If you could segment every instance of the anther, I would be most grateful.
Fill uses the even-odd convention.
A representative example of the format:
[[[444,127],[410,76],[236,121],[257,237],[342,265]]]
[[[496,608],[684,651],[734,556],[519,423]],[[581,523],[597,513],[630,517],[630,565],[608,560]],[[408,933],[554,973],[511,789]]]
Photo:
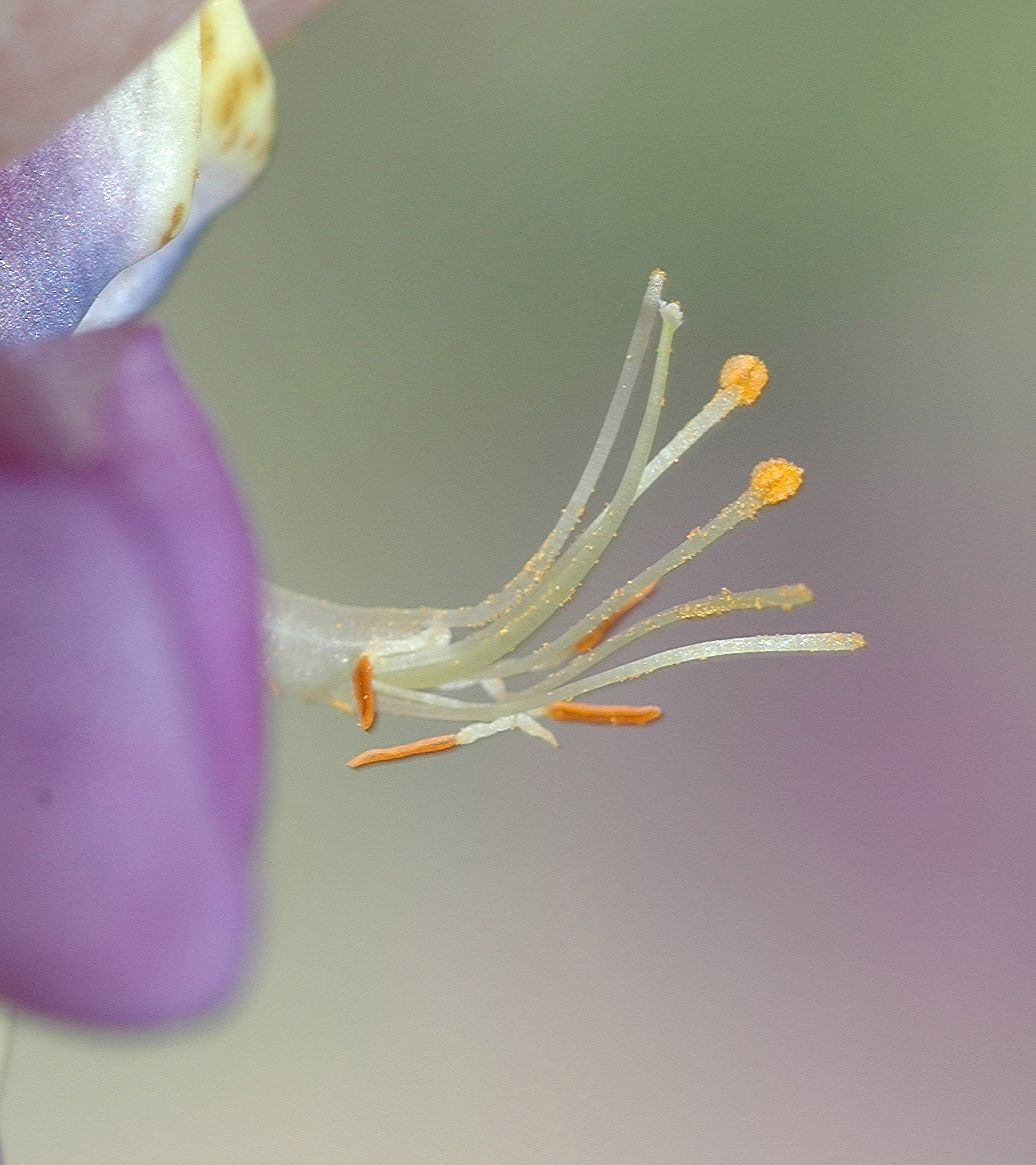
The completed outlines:
[[[738,405],[749,405],[757,400],[768,383],[769,373],[766,364],[756,356],[745,354],[731,356],[722,366],[719,377],[720,388],[724,390],[734,390],[738,396]]]
[[[555,720],[591,724],[605,724],[617,726],[645,726],[662,717],[662,709],[656,706],[600,705],[584,704],[572,701],[560,701],[550,704],[545,710],[546,715]]]
[[[675,329],[679,328],[684,321],[684,315],[681,304],[678,301],[662,302],[659,309],[662,319],[670,326]]]
[[[354,769],[377,763],[387,762],[449,750],[458,746],[456,733],[426,738],[407,744],[384,748],[367,750],[349,761],[347,766]]]
[[[366,655],[361,655],[355,665],[352,678],[354,696],[360,727],[365,731],[369,731],[374,725],[377,713],[376,698],[373,682],[373,668],[370,658]]]
[[[657,588],[657,582],[653,582],[642,590],[616,611],[606,618],[594,629],[577,641],[574,647],[575,653],[580,654],[588,652],[596,647],[635,609],[654,593]]]
[[[801,487],[804,477],[804,470],[787,460],[778,458],[761,462],[753,469],[750,480],[751,489],[760,496],[763,505],[774,505],[792,498]]]

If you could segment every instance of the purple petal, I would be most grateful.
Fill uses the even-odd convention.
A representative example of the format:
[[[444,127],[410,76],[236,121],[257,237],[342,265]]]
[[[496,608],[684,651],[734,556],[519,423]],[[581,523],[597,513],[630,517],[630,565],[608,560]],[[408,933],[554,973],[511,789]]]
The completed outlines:
[[[261,700],[255,563],[248,530],[212,436],[178,378],[154,329],[126,327],[0,353],[0,889],[0,998],[56,1016],[95,1023],[146,1023],[190,1015],[222,999],[234,982],[250,932],[249,863],[259,789]]]

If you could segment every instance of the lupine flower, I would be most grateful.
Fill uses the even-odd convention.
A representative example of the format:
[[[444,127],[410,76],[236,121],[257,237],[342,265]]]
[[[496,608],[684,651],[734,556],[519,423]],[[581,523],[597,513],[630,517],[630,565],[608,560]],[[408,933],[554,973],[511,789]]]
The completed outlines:
[[[259,607],[251,539],[213,440],[153,332],[126,323],[152,303],[212,215],[246,187],[267,157],[272,133],[271,78],[236,0],[211,0],[197,17],[98,105],[0,174],[0,339],[10,347],[1,356],[0,466],[3,668],[0,777],[0,995],[13,1003],[79,1021],[135,1024],[191,1014],[224,995],[240,962],[249,912],[247,868],[259,788]],[[657,707],[585,704],[579,697],[670,665],[749,652],[850,651],[863,643],[853,634],[770,634],[693,644],[601,670],[604,659],[664,626],[739,610],[790,610],[811,598],[801,583],[709,595],[624,624],[666,576],[732,529],[798,492],[803,471],[779,457],[758,464],[741,496],[565,631],[536,645],[534,635],[575,596],[639,497],[723,416],[758,399],[768,379],[761,360],[737,355],[723,367],[716,396],[659,451],[655,441],[681,309],[662,298],[664,275],[652,273],[614,396],[589,461],[555,529],[514,579],[481,603],[449,609],[361,609],[331,604],[270,586],[264,599],[268,674],[276,691],[327,703],[373,729],[378,712],[459,723],[459,730],[361,754],[353,766],[452,749],[513,728],[556,744],[544,720],[644,726],[662,715]],[[590,521],[585,513],[625,419],[654,326],[661,321],[658,354],[617,492]]]
[[[255,555],[248,526],[212,435],[153,329],[122,323],[148,307],[213,214],[245,188],[264,163],[272,138],[272,88],[265,60],[237,0],[214,0],[102,101],[0,174],[0,562],[0,678],[0,886],[0,999],[65,1018],[102,1023],[145,1023],[190,1015],[224,998],[238,971],[248,937],[250,849],[259,794],[261,723]]]
[[[174,36],[93,109],[86,111],[41,146],[0,173],[0,294],[0,343],[9,344],[112,325],[136,317],[156,299],[212,216],[243,192],[266,163],[273,137],[273,94],[269,69],[237,0],[212,0]]]

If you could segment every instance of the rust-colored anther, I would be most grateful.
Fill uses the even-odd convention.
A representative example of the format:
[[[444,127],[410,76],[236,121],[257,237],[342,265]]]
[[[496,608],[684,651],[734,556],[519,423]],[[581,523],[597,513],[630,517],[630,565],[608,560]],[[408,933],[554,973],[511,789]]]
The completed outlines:
[[[369,731],[374,725],[377,714],[376,697],[373,684],[373,667],[368,655],[362,655],[357,660],[353,673],[353,690],[360,727],[365,731]]]
[[[583,637],[575,644],[574,651],[579,654],[588,652],[600,644],[617,626],[624,619],[657,589],[657,582],[650,584],[632,598],[628,602],[606,619],[596,628]]]
[[[348,766],[354,769],[373,764],[404,759],[449,750],[457,746],[458,742],[455,733],[422,739],[408,744],[384,748],[367,750],[348,762]]]
[[[585,704],[569,701],[558,701],[546,707],[546,715],[555,720],[591,724],[605,724],[619,726],[644,726],[662,717],[662,709],[656,706],[601,705]]]

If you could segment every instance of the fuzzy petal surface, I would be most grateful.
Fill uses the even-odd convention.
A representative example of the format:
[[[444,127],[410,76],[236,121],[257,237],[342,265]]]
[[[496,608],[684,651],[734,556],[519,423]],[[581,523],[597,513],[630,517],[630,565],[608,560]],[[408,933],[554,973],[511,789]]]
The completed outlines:
[[[172,34],[198,6],[195,0],[87,0],[6,0],[0,18],[0,164],[28,153],[77,113],[92,106]],[[249,0],[248,10],[260,37],[268,44],[288,36],[305,18],[326,5],[326,0]]]
[[[0,344],[13,344],[123,323],[151,308],[211,220],[248,188],[267,163],[274,135],[274,87],[264,54],[239,0],[210,0],[195,17],[97,105],[82,114],[35,151],[0,170]]]
[[[75,329],[102,290],[117,274],[151,253],[177,231],[190,206],[198,163],[201,90],[198,22],[196,18],[98,105],[80,115],[37,150],[0,171],[0,343],[10,344],[64,334]]]
[[[275,121],[274,81],[259,41],[239,0],[210,0],[199,12],[194,47],[201,64],[198,133],[188,141],[191,188],[185,196],[170,187],[165,193],[160,221],[166,229],[161,239],[152,238],[141,259],[116,274],[94,301],[78,326],[79,331],[111,326],[134,318],[150,308],[163,293],[213,219],[246,191],[265,167],[273,145]],[[198,64],[192,58],[182,78],[170,73],[166,82],[172,89],[185,92],[200,79],[190,69]]]
[[[233,985],[249,943],[251,908],[250,855],[261,785],[261,693],[255,562],[250,533],[211,432],[172,366],[155,329],[126,327],[0,352],[0,836],[0,999],[61,1018],[100,1024],[140,1024],[189,1017],[223,1000]]]

